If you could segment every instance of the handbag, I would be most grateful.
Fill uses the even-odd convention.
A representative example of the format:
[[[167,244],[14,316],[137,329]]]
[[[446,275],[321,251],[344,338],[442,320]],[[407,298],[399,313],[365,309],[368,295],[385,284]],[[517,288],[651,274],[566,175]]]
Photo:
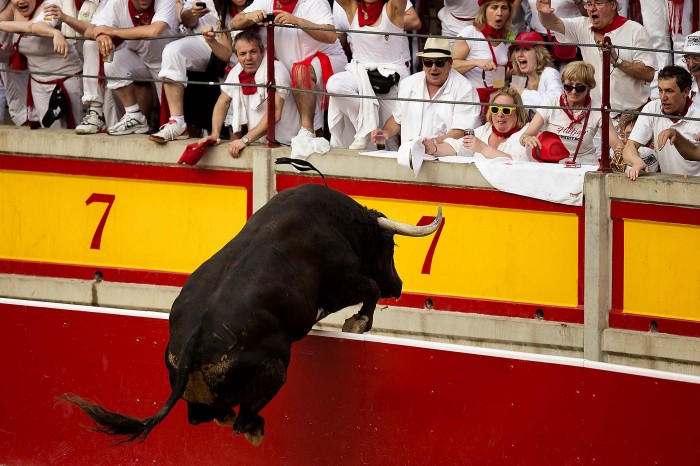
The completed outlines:
[[[375,69],[376,70],[368,70],[367,73],[370,83],[376,95],[381,95],[389,93],[392,87],[399,82],[400,78],[399,73],[394,73],[388,76],[382,75],[379,71]]]
[[[570,61],[575,59],[577,54],[577,46],[554,45],[558,42],[556,38],[552,36],[551,31],[547,28],[547,38],[550,43],[551,53],[553,59],[561,61]]]

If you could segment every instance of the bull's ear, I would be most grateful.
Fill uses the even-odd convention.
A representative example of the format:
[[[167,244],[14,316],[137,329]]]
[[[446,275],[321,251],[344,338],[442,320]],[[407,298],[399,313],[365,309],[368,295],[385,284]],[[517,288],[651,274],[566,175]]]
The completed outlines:
[[[394,232],[396,234],[407,236],[418,237],[426,236],[434,233],[442,222],[442,211],[441,206],[438,206],[438,211],[434,221],[428,225],[420,226],[416,226],[398,222],[380,216],[377,220],[382,229]]]

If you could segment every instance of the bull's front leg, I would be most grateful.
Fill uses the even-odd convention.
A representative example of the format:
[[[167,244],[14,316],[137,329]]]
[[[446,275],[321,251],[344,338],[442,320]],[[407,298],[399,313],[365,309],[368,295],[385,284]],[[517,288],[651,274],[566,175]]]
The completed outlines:
[[[362,283],[357,286],[356,290],[362,298],[362,305],[358,313],[351,317],[345,320],[342,330],[344,332],[360,334],[371,330],[373,323],[373,315],[378,301],[380,297],[380,290],[377,284],[372,280],[363,277]]]

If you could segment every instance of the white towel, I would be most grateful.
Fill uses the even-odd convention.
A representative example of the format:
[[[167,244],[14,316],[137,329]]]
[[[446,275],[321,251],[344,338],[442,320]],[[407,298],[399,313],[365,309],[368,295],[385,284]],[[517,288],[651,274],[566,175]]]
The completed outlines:
[[[568,168],[562,164],[554,164],[516,161],[506,158],[496,158],[494,159],[475,159],[475,165],[487,181],[494,187],[502,191],[557,203],[575,206],[582,206],[584,176],[586,172],[597,170],[597,166],[589,165],[582,165],[576,168]]]

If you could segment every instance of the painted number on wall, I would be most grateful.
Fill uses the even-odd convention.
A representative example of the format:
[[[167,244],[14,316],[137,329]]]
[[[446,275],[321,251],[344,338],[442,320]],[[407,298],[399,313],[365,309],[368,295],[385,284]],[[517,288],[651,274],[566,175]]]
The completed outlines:
[[[438,242],[443,228],[445,223],[445,217],[443,217],[441,222],[437,230],[433,235],[432,241],[425,258],[421,272],[423,274],[430,274],[433,256]],[[417,226],[423,226],[428,225],[435,220],[436,216],[424,216],[418,221]]]
[[[93,203],[105,203],[107,206],[97,227],[93,236],[90,248],[93,249],[100,249],[102,235],[106,222],[115,199],[115,195],[111,194],[105,194],[93,193],[85,202],[87,206]]]

